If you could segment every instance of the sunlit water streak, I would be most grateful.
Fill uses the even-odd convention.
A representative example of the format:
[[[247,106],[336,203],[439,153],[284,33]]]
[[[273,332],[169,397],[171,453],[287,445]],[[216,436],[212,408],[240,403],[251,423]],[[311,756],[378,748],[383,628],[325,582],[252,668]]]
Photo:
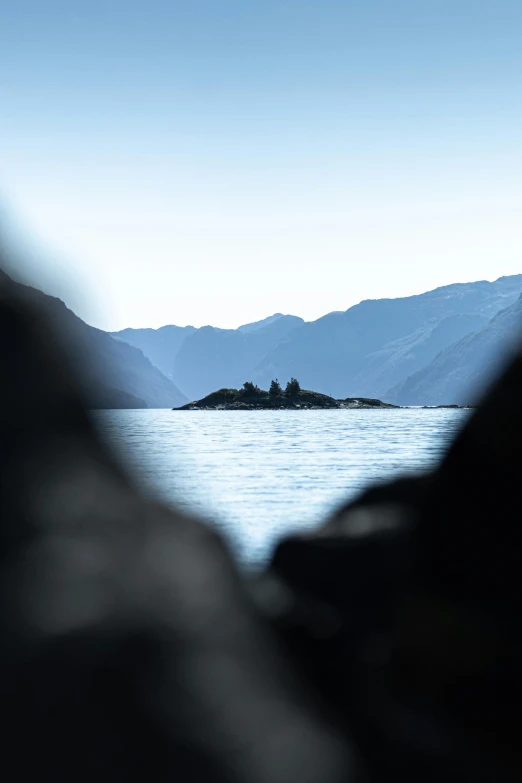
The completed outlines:
[[[225,411],[174,412],[169,410],[104,411],[97,415],[102,432],[122,456],[133,474],[164,499],[194,510],[212,520],[228,540],[240,561],[250,565],[265,562],[278,538],[294,530],[303,530],[316,525],[342,501],[352,497],[369,484],[402,473],[422,470],[436,462],[469,414],[466,410],[392,410],[270,411],[249,412]]]

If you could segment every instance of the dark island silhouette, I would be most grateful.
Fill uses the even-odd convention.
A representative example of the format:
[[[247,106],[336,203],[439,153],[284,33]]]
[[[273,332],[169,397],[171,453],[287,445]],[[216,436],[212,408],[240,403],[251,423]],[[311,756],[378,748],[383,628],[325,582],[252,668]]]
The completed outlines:
[[[399,406],[384,402],[378,399],[359,397],[352,397],[341,399],[337,399],[318,392],[302,389],[298,380],[293,377],[283,390],[277,379],[272,381],[268,391],[262,389],[249,381],[245,382],[241,389],[223,388],[218,390],[197,401],[193,401],[182,406],[173,408],[176,411],[216,410],[241,410],[245,411],[260,410],[305,410],[328,409],[398,409],[405,406]],[[426,409],[441,408],[467,408],[473,406],[462,406],[454,404],[430,406],[418,406]]]
[[[309,390],[302,389],[297,379],[293,378],[286,384],[284,391],[277,380],[273,380],[268,391],[262,389],[247,380],[241,389],[230,389],[224,388],[214,392],[197,401],[188,403],[173,410],[249,410],[268,409],[277,410],[286,409],[295,410],[357,408],[397,408],[395,406],[376,399],[364,398],[349,398],[338,400],[327,395]]]

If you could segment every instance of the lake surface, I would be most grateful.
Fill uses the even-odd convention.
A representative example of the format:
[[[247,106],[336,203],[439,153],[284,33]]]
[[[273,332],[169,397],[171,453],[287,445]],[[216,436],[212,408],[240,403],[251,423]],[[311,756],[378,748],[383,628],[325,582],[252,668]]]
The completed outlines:
[[[100,411],[97,416],[102,433],[118,451],[130,470],[153,492],[170,502],[176,502],[203,515],[223,532],[240,562],[249,566],[264,563],[279,538],[292,531],[307,529],[318,524],[339,504],[370,484],[404,472],[417,472],[436,463],[468,416],[469,410],[448,410],[399,409],[393,410],[273,411],[220,411],[176,412],[167,410]]]

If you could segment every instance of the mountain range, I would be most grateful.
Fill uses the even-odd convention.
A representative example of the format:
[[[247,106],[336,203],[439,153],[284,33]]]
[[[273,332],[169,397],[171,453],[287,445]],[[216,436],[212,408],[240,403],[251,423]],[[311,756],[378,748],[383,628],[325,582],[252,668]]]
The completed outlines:
[[[503,356],[512,336],[518,329],[519,299],[522,289],[522,275],[512,275],[491,282],[482,281],[444,286],[422,294],[394,299],[366,300],[342,312],[332,312],[312,322],[306,322],[296,316],[277,313],[262,320],[231,329],[166,326],[159,329],[127,329],[110,334],[117,340],[126,342],[138,348],[192,400],[201,398],[219,388],[237,388],[248,379],[266,389],[274,377],[284,384],[292,377],[298,378],[302,386],[338,398],[362,396],[382,399],[392,403],[409,405],[467,403],[492,375],[497,367],[496,357]]]
[[[63,345],[65,358],[78,379],[81,388],[91,408],[158,408],[182,405],[188,401],[173,381],[161,372],[139,349],[114,338],[107,333],[87,324],[79,318],[60,300],[31,287],[15,282],[0,270],[0,288],[14,291],[17,296],[30,302],[49,318],[55,331],[56,337]]]
[[[389,395],[399,405],[419,404],[419,400],[428,405],[439,404],[440,399],[446,399],[458,404],[476,403],[485,390],[485,386],[500,370],[515,347],[522,332],[522,294],[512,305],[496,314],[485,326],[455,342],[439,353],[433,361],[398,385]]]
[[[0,281],[15,288],[20,295],[33,300],[52,317],[59,337],[70,346],[67,355],[88,396],[92,407],[107,408],[153,407],[179,407],[221,388],[239,388],[247,379],[266,389],[276,377],[283,385],[292,377],[297,377],[303,387],[340,399],[351,397],[377,398],[398,405],[472,404],[496,372],[522,331],[522,275],[504,276],[493,282],[483,281],[449,285],[418,295],[393,299],[366,300],[341,312],[333,312],[309,323],[296,316],[279,313],[234,329],[169,325],[156,329],[125,329],[111,334],[86,324],[59,300],[33,288],[16,283],[0,271]]]

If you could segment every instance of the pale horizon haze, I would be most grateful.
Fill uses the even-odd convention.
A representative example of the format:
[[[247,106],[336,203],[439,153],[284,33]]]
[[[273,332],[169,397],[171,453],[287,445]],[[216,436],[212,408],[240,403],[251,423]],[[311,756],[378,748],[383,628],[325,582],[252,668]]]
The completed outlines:
[[[169,324],[232,327],[282,311],[312,320],[332,310],[343,310],[363,299],[411,295],[452,283],[494,278],[522,272],[522,3],[518,0],[321,0],[273,0],[107,1],[21,0],[3,4],[0,25],[0,198],[10,239],[18,248],[14,272],[62,299],[87,322],[108,330]]]

